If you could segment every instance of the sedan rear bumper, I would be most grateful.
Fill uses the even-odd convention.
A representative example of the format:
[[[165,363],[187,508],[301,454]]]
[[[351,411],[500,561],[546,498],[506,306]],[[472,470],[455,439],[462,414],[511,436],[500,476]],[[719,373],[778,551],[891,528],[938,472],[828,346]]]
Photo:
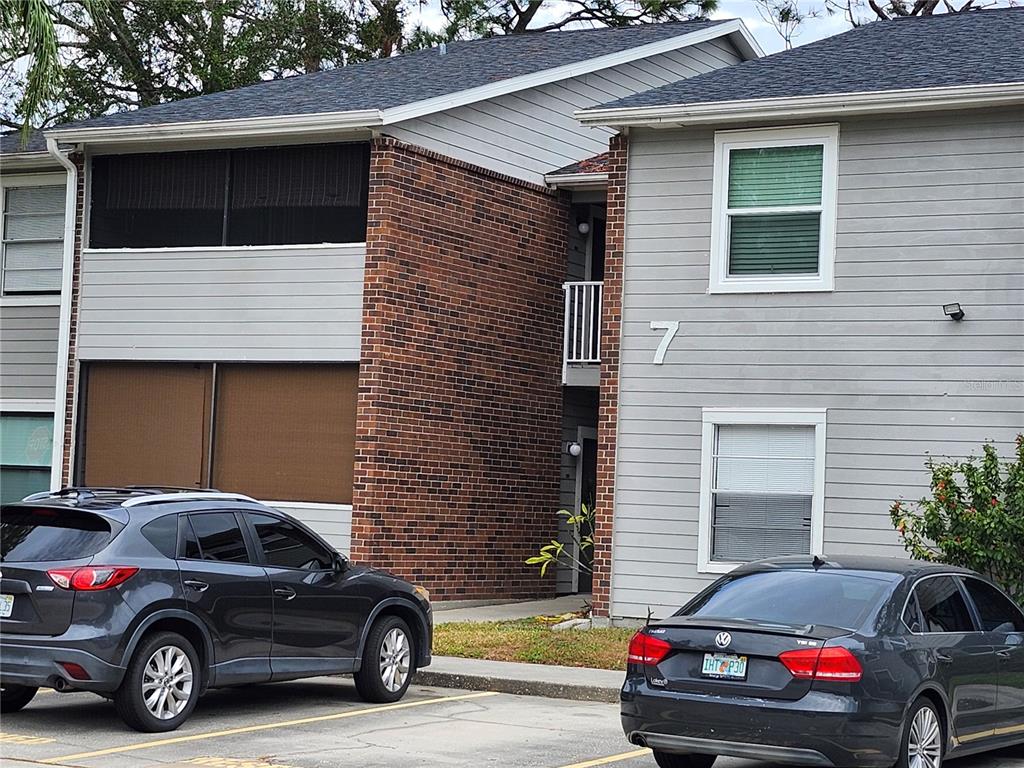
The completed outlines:
[[[762,760],[797,766],[820,766],[832,768],[833,764],[826,756],[816,750],[727,741],[636,731],[628,734],[629,741],[634,744],[665,752],[685,754],[708,754]]]
[[[797,701],[690,693],[651,687],[644,679],[629,676],[621,694],[621,716],[624,732],[631,742],[667,752],[711,754],[745,758],[767,759],[783,764],[845,768],[888,768],[896,762],[903,714],[900,704],[876,699],[866,701],[836,692],[812,691]]]
[[[119,687],[126,670],[110,664],[85,651],[55,646],[32,645],[15,643],[4,637],[0,650],[0,681],[4,684],[55,688],[59,690],[80,690],[98,692],[113,692]],[[89,675],[87,680],[77,680],[62,666],[61,661],[79,665]]]

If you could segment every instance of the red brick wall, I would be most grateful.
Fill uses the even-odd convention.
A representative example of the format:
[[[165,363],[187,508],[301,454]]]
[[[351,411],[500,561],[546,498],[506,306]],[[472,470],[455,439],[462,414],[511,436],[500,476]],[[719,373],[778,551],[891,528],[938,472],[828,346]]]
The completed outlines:
[[[607,199],[606,247],[604,274],[602,333],[601,339],[602,355],[600,383],[598,427],[598,457],[594,544],[593,610],[596,616],[609,616],[612,563],[612,540],[617,429],[617,410],[619,394],[619,363],[621,334],[627,163],[628,139],[620,134],[610,140]]]
[[[568,204],[548,190],[388,139],[375,141],[371,164],[352,530],[352,556],[425,584],[440,599],[544,596],[554,593],[553,573],[544,579],[522,561],[556,533],[560,452],[562,307],[560,286],[566,275]]]
[[[63,450],[62,485],[70,485],[72,481],[72,456],[75,439],[74,429],[77,376],[77,343],[78,319],[81,285],[81,260],[83,244],[85,197],[85,163],[82,155],[72,155],[70,158],[77,168],[77,179],[73,268],[70,314],[70,324],[68,358],[68,375],[64,413],[55,413],[55,440],[62,431],[57,429],[57,425],[63,423]]]

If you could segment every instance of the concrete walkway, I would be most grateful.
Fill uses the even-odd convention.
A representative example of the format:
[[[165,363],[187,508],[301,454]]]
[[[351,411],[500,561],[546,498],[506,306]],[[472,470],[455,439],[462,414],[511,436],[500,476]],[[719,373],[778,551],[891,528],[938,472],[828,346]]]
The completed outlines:
[[[528,618],[539,616],[553,616],[581,610],[591,603],[591,595],[587,594],[561,596],[553,599],[524,601],[440,601],[433,604],[434,624],[440,624],[456,622],[501,621]]]

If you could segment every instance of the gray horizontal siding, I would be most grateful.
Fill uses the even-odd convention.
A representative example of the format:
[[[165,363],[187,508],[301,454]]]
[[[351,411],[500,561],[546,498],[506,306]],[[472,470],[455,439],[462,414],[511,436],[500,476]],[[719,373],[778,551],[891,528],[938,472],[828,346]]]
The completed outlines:
[[[269,501],[269,505],[294,517],[307,525],[323,537],[330,545],[343,554],[349,554],[351,543],[351,507],[332,505],[318,506],[311,504],[290,505],[286,502],[277,502]]]
[[[80,359],[130,360],[277,361],[359,361],[363,275],[365,248],[361,245],[330,248],[291,246],[269,249],[250,249],[85,251],[82,262],[82,287],[78,348]]]
[[[5,305],[0,307],[0,399],[53,400],[55,396],[59,319],[59,305],[37,306],[15,306]]]
[[[910,120],[848,120],[841,123],[835,292],[802,294],[708,295],[713,130],[635,131],[631,140],[612,596],[614,614],[635,617],[672,611],[713,577],[696,573],[702,407],[827,407],[825,550],[832,553],[903,554],[888,517],[888,506],[897,497],[918,498],[927,490],[926,457],[961,456],[979,452],[982,441],[993,440],[1008,454],[1015,434],[1024,426],[1024,113],[1020,109],[918,116]],[[662,333],[649,330],[651,320],[683,321],[662,366],[650,364]],[[958,325],[942,316],[942,303],[961,302],[968,318]]]
[[[672,52],[423,117],[386,127],[385,132],[403,141],[433,150],[448,156],[541,184],[544,174],[566,165],[607,150],[609,130],[583,127],[573,117],[574,111],[644,91],[670,82],[740,62],[740,57],[726,39],[718,39]]]

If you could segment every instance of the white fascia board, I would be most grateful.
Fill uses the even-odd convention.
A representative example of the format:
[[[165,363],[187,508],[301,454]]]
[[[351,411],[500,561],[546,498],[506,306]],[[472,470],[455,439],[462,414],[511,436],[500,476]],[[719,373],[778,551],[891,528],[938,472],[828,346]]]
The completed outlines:
[[[792,97],[757,99],[644,107],[577,110],[574,115],[583,125],[623,127],[630,126],[662,127],[675,125],[686,126],[741,121],[780,120],[847,115],[863,115],[1007,105],[1024,103],[1024,82],[1015,83],[910,89],[876,92],[858,92]]]
[[[56,163],[52,155],[46,151],[24,152],[5,154],[2,159],[3,172],[53,170],[57,171],[62,170],[60,165]]]
[[[545,183],[555,188],[568,189],[597,189],[607,187],[609,173],[579,173],[577,174],[548,174],[544,176]]]
[[[438,97],[384,110],[384,124],[388,125],[408,120],[563,80],[588,74],[646,58],[670,52],[725,36],[730,37],[748,58],[757,58],[763,55],[756,41],[740,19],[731,19],[697,31],[574,63],[504,80]]]
[[[297,134],[331,133],[382,126],[382,114],[379,109],[355,111],[187,122],[82,128],[54,129],[45,132],[46,136],[63,141],[84,143],[105,142],[147,142],[161,140],[210,140]]]

